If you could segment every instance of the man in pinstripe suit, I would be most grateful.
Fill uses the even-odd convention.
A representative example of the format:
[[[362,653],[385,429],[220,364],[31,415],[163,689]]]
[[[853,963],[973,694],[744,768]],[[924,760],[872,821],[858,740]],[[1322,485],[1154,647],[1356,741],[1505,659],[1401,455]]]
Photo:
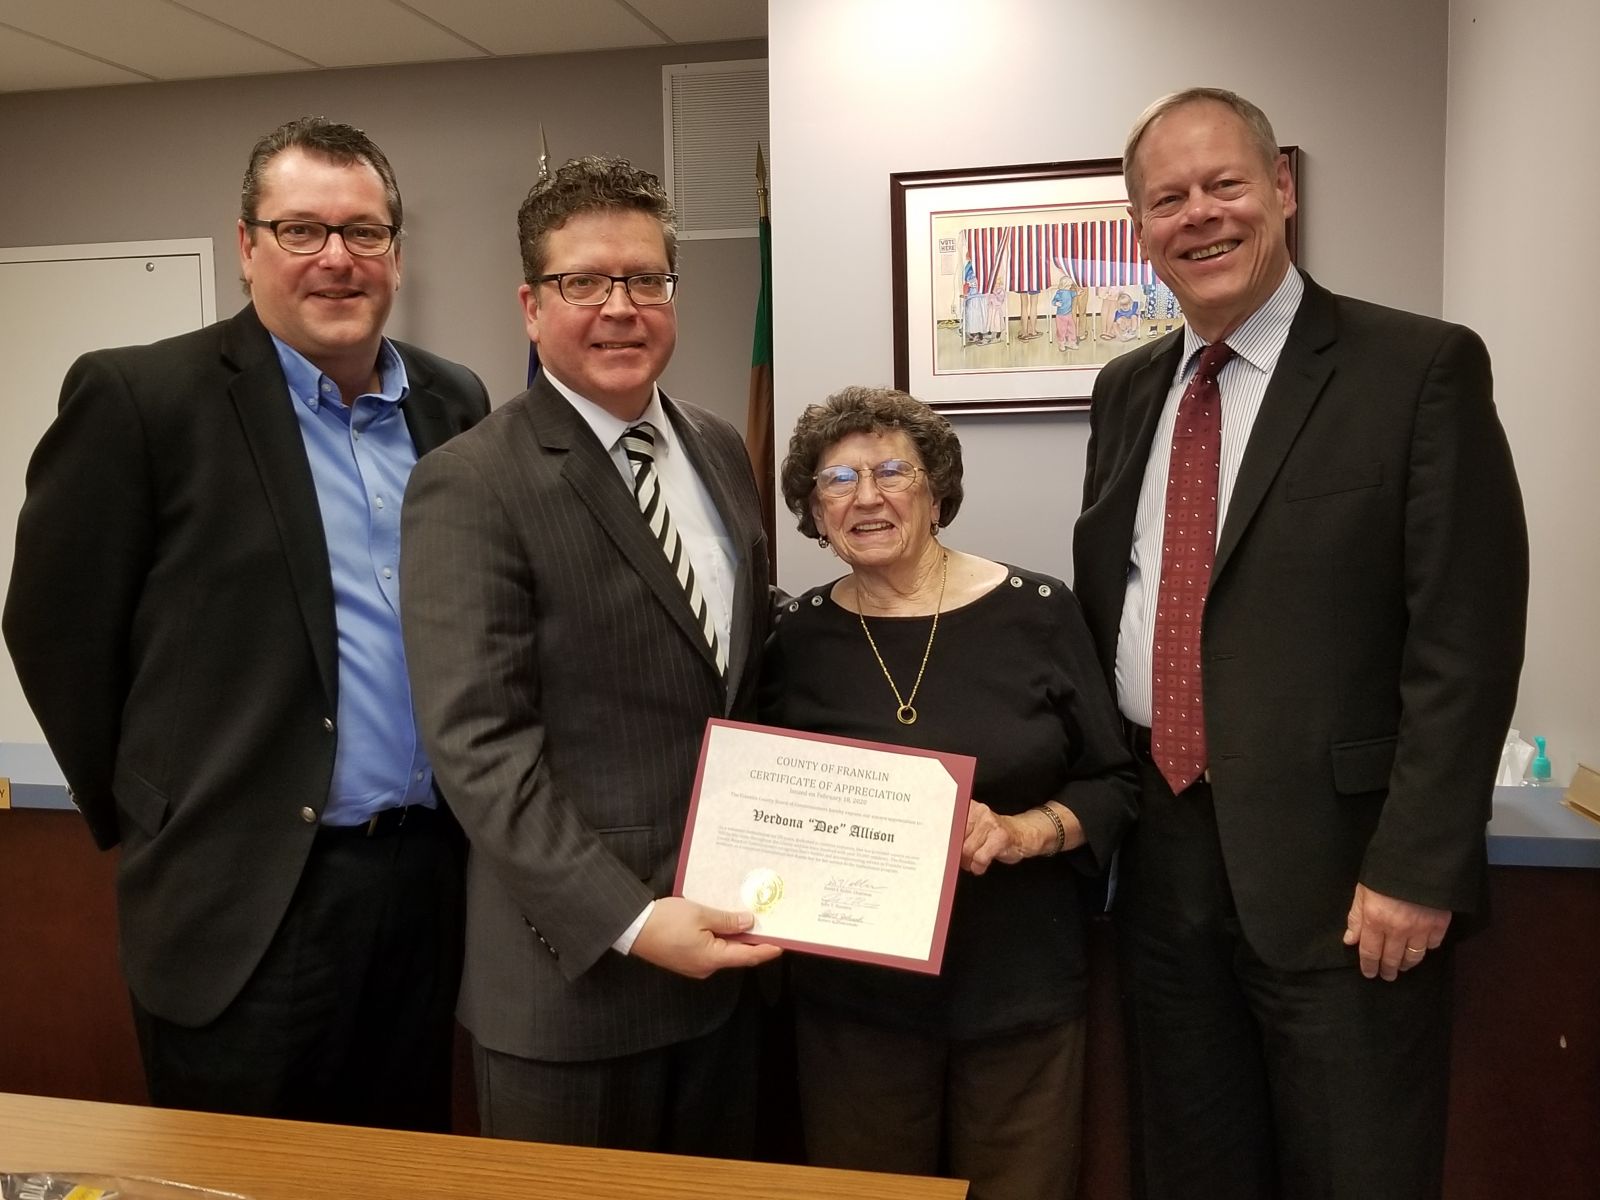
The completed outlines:
[[[456,439],[420,463],[409,488],[404,530],[405,639],[421,725],[438,774],[470,839],[467,957],[459,1015],[472,1035],[482,1129],[488,1136],[717,1155],[748,1153],[754,1100],[755,1033],[740,969],[775,957],[777,948],[734,943],[721,936],[749,929],[750,915],[712,911],[669,894],[706,718],[750,715],[768,613],[766,552],[751,469],[739,433],[706,411],[665,397],[655,383],[676,345],[673,209],[655,177],[614,158],[570,162],[531,191],[518,215],[526,282],[518,292],[543,365],[531,388],[494,412],[476,436]]]

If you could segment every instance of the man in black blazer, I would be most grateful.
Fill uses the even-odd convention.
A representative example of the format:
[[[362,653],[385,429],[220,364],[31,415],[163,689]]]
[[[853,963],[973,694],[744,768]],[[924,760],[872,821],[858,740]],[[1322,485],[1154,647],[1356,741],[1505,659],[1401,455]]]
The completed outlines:
[[[676,344],[676,246],[671,205],[656,178],[614,158],[575,159],[532,188],[518,215],[526,281],[519,293],[542,367],[531,388],[418,465],[404,520],[404,637],[425,740],[469,840],[467,955],[459,1016],[472,1035],[482,1130],[490,1136],[715,1155],[748,1154],[752,1142],[754,1027],[740,971],[777,953],[720,937],[749,928],[751,915],[717,912],[670,895],[704,725],[710,716],[751,717],[769,609],[766,551],[752,473],[739,433],[715,415],[662,394],[656,384]]]
[[[1144,766],[1140,824],[1124,846],[1119,925],[1138,1114],[1136,1176],[1148,1197],[1426,1197],[1440,1192],[1449,1056],[1450,935],[1485,906],[1485,828],[1497,758],[1512,712],[1523,650],[1528,552],[1519,490],[1493,402],[1488,353],[1471,330],[1330,294],[1291,266],[1284,229],[1297,197],[1267,117],[1234,93],[1197,88],[1156,101],[1133,129],[1124,158],[1132,218],[1149,261],[1180,298],[1188,328],[1110,362],[1095,384],[1083,510],[1075,528],[1075,584]],[[1168,605],[1195,576],[1162,569],[1191,550],[1165,537],[1215,500],[1215,520],[1199,534],[1200,605]],[[1220,390],[1220,444],[1207,485],[1188,488],[1207,426],[1199,371]],[[1186,662],[1198,670],[1198,723],[1182,718]],[[1220,372],[1202,349],[1226,342]]]
[[[466,368],[381,336],[400,278],[401,199],[387,158],[359,129],[306,117],[259,140],[245,174],[238,252],[252,303],[231,319],[154,345],[98,351],[78,359],[65,379],[59,413],[31,460],[3,626],[19,679],[98,845],[122,848],[117,872],[121,950],[152,1101],[166,1106],[428,1129],[448,1129],[452,1010],[459,979],[462,853],[458,831],[442,808],[412,714],[398,619],[399,513],[412,463],[487,413],[484,387]]]

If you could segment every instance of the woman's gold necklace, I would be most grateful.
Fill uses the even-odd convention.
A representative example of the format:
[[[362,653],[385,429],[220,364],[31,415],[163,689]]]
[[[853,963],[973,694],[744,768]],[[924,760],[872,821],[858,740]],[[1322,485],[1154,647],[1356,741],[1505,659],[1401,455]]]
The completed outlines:
[[[914,702],[927,666],[936,634],[948,575],[948,551],[942,556],[941,586],[932,624],[916,679],[908,696],[902,696],[872,636],[860,607],[860,593],[857,589],[858,619],[879,666],[897,701],[896,719],[903,725],[912,725],[918,720],[918,714]]]

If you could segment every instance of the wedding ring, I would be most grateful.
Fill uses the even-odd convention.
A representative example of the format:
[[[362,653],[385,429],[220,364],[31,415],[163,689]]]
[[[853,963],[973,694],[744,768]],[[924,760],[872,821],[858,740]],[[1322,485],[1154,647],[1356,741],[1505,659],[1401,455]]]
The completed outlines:
[[[1406,948],[1406,952],[1412,954],[1421,955],[1426,951],[1422,948],[1419,948],[1408,946]]]

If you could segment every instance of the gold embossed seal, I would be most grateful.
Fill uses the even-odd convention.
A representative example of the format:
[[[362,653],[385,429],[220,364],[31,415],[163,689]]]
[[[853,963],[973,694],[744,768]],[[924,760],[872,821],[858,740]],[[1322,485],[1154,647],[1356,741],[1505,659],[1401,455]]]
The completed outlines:
[[[770,868],[757,868],[746,875],[741,886],[741,900],[746,907],[758,915],[771,911],[783,897],[783,882],[780,876]]]

